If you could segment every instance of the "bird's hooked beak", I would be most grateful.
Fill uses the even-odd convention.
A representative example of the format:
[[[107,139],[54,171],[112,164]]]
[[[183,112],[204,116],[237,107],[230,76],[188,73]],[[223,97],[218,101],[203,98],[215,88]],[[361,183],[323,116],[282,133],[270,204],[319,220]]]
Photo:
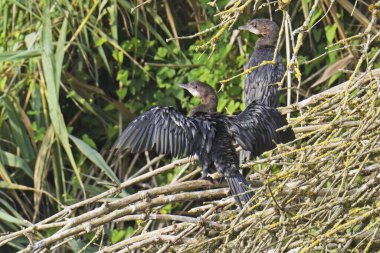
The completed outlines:
[[[179,84],[180,87],[187,90],[195,97],[199,97],[200,95],[199,91],[193,87],[194,86],[188,83],[184,83],[186,84]]]
[[[258,35],[260,35],[261,34],[259,30],[251,25],[249,24],[241,26],[237,29],[242,30],[246,30]]]
[[[179,88],[180,87],[184,89],[187,89],[188,88],[188,84],[186,83],[184,84],[179,84]]]

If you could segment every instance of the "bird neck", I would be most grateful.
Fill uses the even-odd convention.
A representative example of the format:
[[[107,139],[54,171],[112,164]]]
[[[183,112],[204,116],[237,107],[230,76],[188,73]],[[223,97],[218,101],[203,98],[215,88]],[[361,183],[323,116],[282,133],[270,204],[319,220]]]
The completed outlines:
[[[198,112],[212,113],[217,111],[217,107],[218,99],[216,95],[209,95],[209,96],[201,98],[201,104],[193,108],[191,112],[191,115],[193,115]]]
[[[258,39],[255,45],[255,49],[257,49],[269,47],[275,47],[277,43],[278,37],[276,34],[272,33],[269,34]]]

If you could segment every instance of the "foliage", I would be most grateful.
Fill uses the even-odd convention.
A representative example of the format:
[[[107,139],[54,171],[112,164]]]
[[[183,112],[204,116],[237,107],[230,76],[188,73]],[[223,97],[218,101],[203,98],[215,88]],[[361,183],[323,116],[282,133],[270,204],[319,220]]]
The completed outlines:
[[[378,161],[374,157],[378,152],[378,141],[371,146],[374,152],[358,157],[358,162],[349,167],[343,157],[350,156],[373,141],[377,132],[358,134],[365,118],[371,123],[377,122],[372,116],[378,114],[378,79],[363,82],[364,88],[357,84],[359,73],[379,68],[378,26],[374,25],[379,4],[370,4],[360,1],[354,6],[347,0],[327,1],[273,1],[270,6],[262,1],[203,1],[131,1],[127,0],[101,1],[4,1],[0,2],[0,93],[0,229],[2,233],[18,231],[57,213],[65,213],[65,207],[113,189],[126,179],[131,179],[168,163],[168,159],[155,159],[154,154],[126,155],[125,159],[116,159],[109,154],[113,142],[124,126],[137,115],[155,105],[174,106],[185,112],[198,103],[176,85],[193,80],[205,81],[219,90],[219,112],[236,113],[243,109],[242,99],[243,71],[248,55],[252,52],[256,36],[246,33],[235,36],[232,30],[253,17],[272,17],[280,24],[289,21],[291,32],[282,31],[282,38],[289,37],[291,51],[286,50],[286,40],[281,40],[280,51],[286,60],[292,83],[292,92],[281,96],[283,105],[289,105],[286,98],[295,103],[349,80],[354,80],[350,91],[333,96],[334,106],[329,113],[321,99],[314,109],[303,108],[292,113],[293,126],[310,126],[349,121],[361,121],[351,129],[329,127],[298,135],[298,147],[277,158],[278,166],[265,166],[271,159],[264,157],[261,173],[269,177],[274,174],[271,182],[276,182],[276,191],[291,179],[281,174],[305,177],[314,182],[303,165],[301,151],[320,157],[306,168],[317,173],[318,167],[326,169],[320,188],[330,187],[340,193],[343,189],[353,190],[367,184],[369,177],[357,173],[347,186],[344,180],[346,170],[360,171]],[[108,245],[141,234],[148,226],[145,222],[139,223],[137,218],[107,225],[85,236],[79,237],[64,246],[75,253],[89,244],[88,250],[96,250],[102,237]],[[108,195],[102,201],[109,202],[126,198],[139,191],[197,177],[197,170],[188,170],[188,165],[168,170],[145,181],[132,184]],[[181,213],[202,204],[198,201],[190,203],[174,202],[152,208],[152,212],[162,216],[152,223],[151,231],[169,223],[158,221],[167,215]],[[377,226],[379,220],[375,217],[337,231],[345,236]],[[238,243],[244,234],[252,236],[252,231],[245,228],[236,242],[226,229],[208,246],[217,247],[224,239],[226,248]],[[380,207],[371,200],[361,201],[348,211],[363,218],[369,207],[376,211]],[[24,249],[30,243],[25,236],[3,242],[0,236],[0,245],[12,250]],[[324,140],[343,143],[354,148],[343,151],[332,149],[324,154],[318,146]],[[39,230],[29,237],[35,242],[57,233],[56,227]],[[71,210],[72,218],[100,206],[95,201]],[[340,158],[336,174],[329,174],[325,166],[334,156]],[[319,240],[322,235],[313,224],[308,232]],[[355,244],[358,249],[370,249],[371,245],[367,242]],[[349,140],[361,137],[368,142],[352,144]],[[156,161],[144,170],[139,169],[152,161]],[[280,220],[270,220],[275,227]],[[374,110],[374,114],[365,111],[368,107]],[[294,166],[284,166],[288,161],[293,162]],[[225,222],[231,229],[236,224]],[[289,84],[285,77],[283,87]],[[175,38],[188,35],[184,40]],[[233,220],[237,214],[225,219]],[[205,244],[198,244],[199,251]],[[329,181],[335,175],[337,181]]]

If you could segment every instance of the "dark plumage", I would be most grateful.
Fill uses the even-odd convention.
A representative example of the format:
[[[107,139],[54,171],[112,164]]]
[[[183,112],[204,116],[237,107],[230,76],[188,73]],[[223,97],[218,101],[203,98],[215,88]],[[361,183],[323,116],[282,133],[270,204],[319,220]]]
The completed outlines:
[[[277,129],[288,123],[277,110],[254,102],[247,107],[245,111],[235,116],[227,116],[216,112],[217,96],[214,90],[209,85],[196,81],[181,86],[189,91],[192,95],[201,99],[201,104],[193,109],[189,118],[171,107],[155,107],[144,113],[131,122],[116,141],[114,147],[118,149],[126,149],[134,153],[152,150],[155,145],[157,153],[164,154],[170,154],[176,157],[180,157],[192,155],[198,155],[199,163],[203,170],[202,177],[203,179],[211,169],[215,169],[223,174],[237,203],[242,209],[242,201],[247,203],[252,196],[252,192],[248,192],[248,183],[239,171],[239,163],[237,155],[233,146],[233,142],[237,142],[244,149],[248,150],[257,155],[275,147],[274,142],[287,142],[295,138],[292,129],[276,132]]]
[[[285,69],[282,63],[281,57],[279,53],[277,53],[274,66],[273,64],[266,64],[253,70],[246,75],[244,82],[244,88],[245,104],[248,105],[255,101],[274,108],[279,106],[279,99],[280,93],[278,89],[278,85],[285,73]],[[247,68],[248,69],[252,67],[257,66],[264,61],[269,61],[273,60],[274,53],[278,38],[279,29],[276,23],[267,19],[252,19],[250,22],[243,26],[239,27],[240,30],[246,30],[262,36],[257,41],[252,55],[248,63]]]

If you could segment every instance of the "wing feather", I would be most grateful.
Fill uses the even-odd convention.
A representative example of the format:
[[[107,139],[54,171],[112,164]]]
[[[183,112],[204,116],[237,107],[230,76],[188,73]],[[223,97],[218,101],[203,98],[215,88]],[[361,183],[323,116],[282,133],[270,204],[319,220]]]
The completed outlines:
[[[140,148],[144,146],[144,142],[145,133],[149,130],[150,126],[146,126],[148,127],[141,129],[141,131],[137,131],[135,136],[134,139],[133,146],[135,147],[135,151],[136,150],[142,149]],[[146,146],[146,143],[145,144]]]
[[[243,112],[235,116],[228,117],[227,123],[227,127],[231,135],[235,140],[243,149],[251,152],[255,156],[259,156],[264,152],[275,148],[277,143],[286,143],[296,139],[293,131],[290,127],[285,130],[279,131],[276,130],[288,124],[286,120],[276,109],[254,102],[252,102]]]
[[[201,117],[188,117],[182,114],[172,107],[154,107],[133,120],[121,134],[114,144],[114,148],[118,149],[127,150],[133,153],[140,153],[145,151],[149,151],[155,147],[158,154],[170,154],[177,157],[193,155],[202,148],[202,145],[210,149],[213,139],[215,130],[212,123]]]

